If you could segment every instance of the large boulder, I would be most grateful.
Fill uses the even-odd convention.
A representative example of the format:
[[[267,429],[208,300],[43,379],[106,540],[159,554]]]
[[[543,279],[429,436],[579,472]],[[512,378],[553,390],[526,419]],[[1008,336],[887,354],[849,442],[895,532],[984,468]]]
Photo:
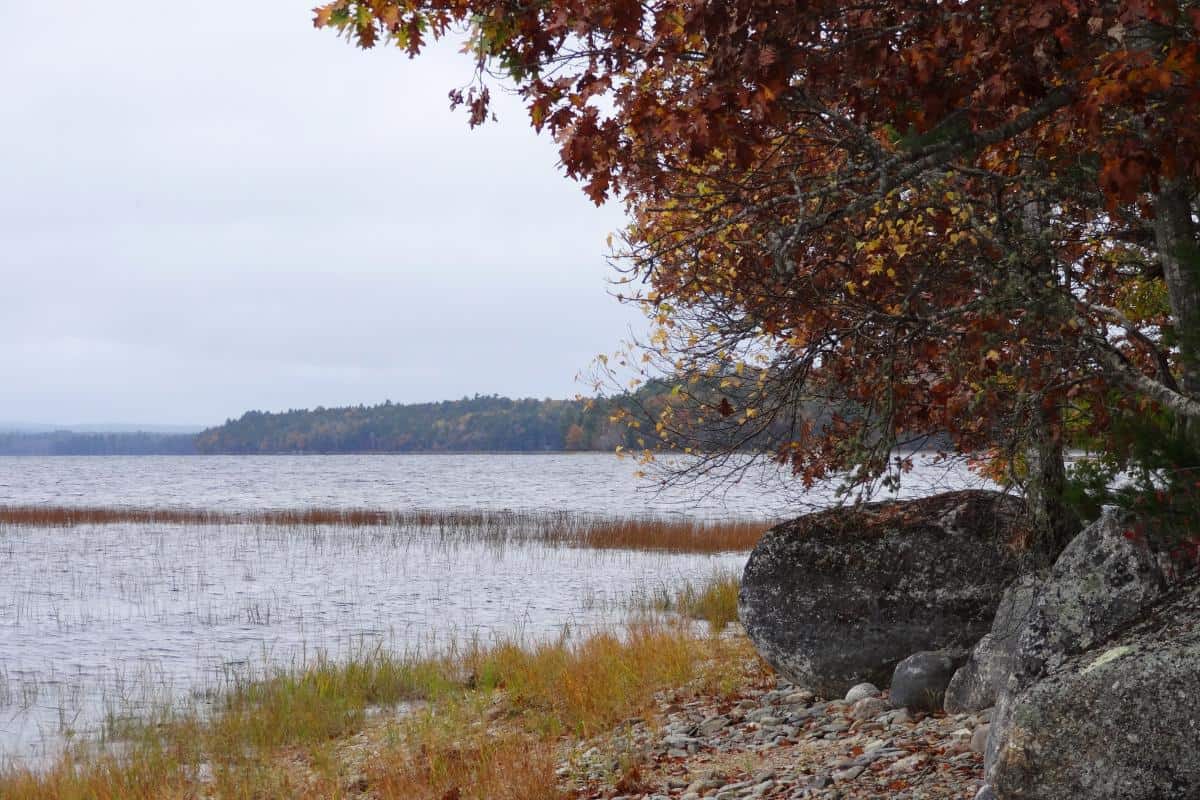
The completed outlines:
[[[1132,534],[1130,522],[1124,514],[1109,510],[1072,540],[1055,562],[1019,635],[1007,685],[999,697],[988,742],[985,768],[990,781],[994,765],[1008,757],[1004,756],[1013,722],[1019,694],[1075,655],[1089,651],[1136,618],[1166,593],[1166,581],[1158,560],[1144,539]]]
[[[1141,620],[1104,643],[1093,642],[1085,651],[1056,661],[1039,680],[1009,696],[1008,728],[1003,747],[993,756],[988,779],[997,798],[1119,800],[1157,800],[1200,797],[1200,647],[1200,584],[1155,607]]]
[[[1020,524],[1022,507],[1019,499],[987,491],[961,491],[915,500],[872,504],[856,509],[833,509],[808,515],[773,528],[764,535],[747,562],[739,596],[739,617],[760,654],[785,678],[828,697],[841,697],[858,682],[887,684],[898,661],[922,650],[967,650],[989,630],[1004,588],[1020,572],[1020,559],[1009,546]]]
[[[999,604],[991,629],[976,645],[967,661],[953,676],[944,696],[944,710],[949,713],[972,713],[994,706],[1015,665],[1017,641],[1030,616],[1041,582],[1035,573],[1025,573],[1006,589]]]

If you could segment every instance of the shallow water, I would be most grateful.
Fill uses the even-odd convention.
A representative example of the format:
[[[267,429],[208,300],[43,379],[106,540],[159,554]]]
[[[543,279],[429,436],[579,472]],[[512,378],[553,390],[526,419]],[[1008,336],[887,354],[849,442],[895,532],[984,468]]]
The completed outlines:
[[[120,713],[218,688],[232,677],[310,661],[319,651],[336,657],[364,647],[434,650],[453,638],[554,635],[566,625],[581,629],[620,621],[619,598],[742,565],[746,554],[687,555],[555,547],[528,541],[501,546],[462,534],[448,538],[434,530],[397,527],[117,524],[54,528],[0,527],[0,761],[36,765],[58,750],[66,732],[94,734],[107,712]],[[0,458],[0,504],[166,506],[226,510],[332,507],[491,509],[576,512],[605,515],[662,514],[702,517],[775,518],[831,501],[828,490],[797,498],[795,487],[768,472],[740,485],[654,493],[633,475],[635,464],[606,455]],[[958,467],[945,468],[922,461],[905,490],[908,495],[978,483]]]
[[[233,676],[259,672],[266,666],[309,662],[320,651],[336,657],[360,648],[435,649],[448,641],[516,634],[533,638],[615,621],[614,601],[633,588],[666,585],[741,564],[743,555],[673,555],[444,541],[434,532],[386,527],[358,528],[329,527],[124,525],[8,529],[0,537],[0,752],[36,761],[53,750],[63,729],[94,731],[107,709],[121,713],[164,699],[218,686]]]

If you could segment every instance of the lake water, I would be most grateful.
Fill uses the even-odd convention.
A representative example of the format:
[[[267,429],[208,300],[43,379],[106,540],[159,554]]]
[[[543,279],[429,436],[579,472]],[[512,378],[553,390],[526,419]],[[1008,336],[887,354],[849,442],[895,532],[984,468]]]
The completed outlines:
[[[598,453],[575,454],[359,455],[314,456],[0,457],[0,504],[117,505],[235,510],[317,507],[558,510],[621,515],[656,512],[692,516],[786,517],[806,507],[828,503],[828,489],[803,494],[789,477],[772,468],[752,469],[741,483],[719,486],[708,484],[657,491],[649,480],[636,478],[637,464],[631,459]],[[980,482],[968,476],[961,464],[935,465],[930,457],[918,457],[917,468],[907,478],[902,495],[921,495],[942,487]]]
[[[336,657],[363,647],[435,648],[452,638],[540,637],[619,621],[623,596],[742,566],[745,553],[706,555],[584,550],[526,542],[501,546],[460,536],[452,542],[425,528],[327,526],[285,527],[246,523],[217,525],[113,524],[55,528],[0,527],[0,762],[36,764],[61,745],[63,732],[94,733],[108,711],[122,711],[220,686],[223,680],[274,665],[299,665],[323,652]],[[798,497],[794,486],[769,470],[740,485],[651,491],[634,474],[635,464],[606,454],[564,455],[0,458],[0,504],[97,505],[200,508],[226,511],[313,507],[403,509],[506,509],[624,516],[646,514],[768,519],[829,502],[827,491]],[[958,467],[945,468],[921,460],[905,494],[979,483]]]

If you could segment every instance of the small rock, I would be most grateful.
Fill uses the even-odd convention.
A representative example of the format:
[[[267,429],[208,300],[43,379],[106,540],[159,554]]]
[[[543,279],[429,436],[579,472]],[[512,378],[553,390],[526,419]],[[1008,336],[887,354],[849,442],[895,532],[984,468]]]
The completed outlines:
[[[709,736],[728,726],[731,722],[728,717],[722,716],[715,716],[707,719],[700,723],[698,728],[700,735]]]
[[[832,781],[832,779],[828,773],[818,773],[809,780],[809,786],[814,788],[821,789],[829,786]]]
[[[844,769],[833,771],[832,776],[833,780],[839,783],[855,779],[864,771],[864,767],[860,766],[853,766]]]
[[[750,790],[751,796],[760,796],[770,790],[775,786],[775,780],[765,780],[753,786]]]
[[[861,683],[852,687],[847,693],[845,697],[845,702],[852,705],[863,699],[881,696],[881,692],[874,684],[868,683]]]
[[[926,758],[925,754],[917,753],[899,760],[892,764],[887,771],[892,774],[910,772],[917,769],[925,762]]]
[[[922,651],[903,660],[896,666],[891,687],[891,698],[893,705],[907,707],[914,710],[941,711],[945,692],[958,666],[958,660],[946,651]]]
[[[887,712],[890,708],[890,703],[881,697],[865,697],[855,703],[850,712],[851,719],[860,720],[864,720],[873,719]]]

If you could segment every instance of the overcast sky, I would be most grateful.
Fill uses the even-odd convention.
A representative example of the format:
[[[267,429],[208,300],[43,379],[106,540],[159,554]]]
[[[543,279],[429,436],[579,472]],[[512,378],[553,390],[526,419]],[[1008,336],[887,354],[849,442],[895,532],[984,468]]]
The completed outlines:
[[[470,132],[463,114],[449,111],[446,93],[469,78],[470,61],[447,43],[412,61],[390,48],[365,53],[311,24],[311,0],[125,0],[119,3],[67,0],[56,3],[7,3],[0,35],[0,274],[5,302],[0,317],[0,422],[214,424],[246,410],[449,399],[476,393],[565,397],[586,389],[573,378],[599,352],[612,350],[640,318],[608,295],[605,236],[623,223],[618,207],[595,208],[558,170],[554,142],[532,133],[516,99],[499,103],[501,123]]]

